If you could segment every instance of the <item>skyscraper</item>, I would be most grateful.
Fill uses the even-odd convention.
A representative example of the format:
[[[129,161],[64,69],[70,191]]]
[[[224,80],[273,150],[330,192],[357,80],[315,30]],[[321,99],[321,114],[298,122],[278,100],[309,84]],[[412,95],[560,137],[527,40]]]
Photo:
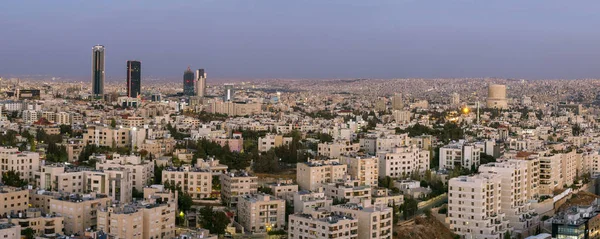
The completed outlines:
[[[183,79],[183,85],[184,95],[192,96],[195,94],[194,81],[194,72],[192,72],[189,66],[188,66],[187,70],[184,72]]]
[[[139,61],[127,61],[127,93],[128,97],[135,98],[136,98],[140,95],[141,89],[141,62]]]
[[[195,76],[196,96],[203,97],[205,96],[206,92],[206,77],[207,77],[204,69],[197,69],[196,72]]]
[[[92,96],[95,98],[102,98],[104,93],[105,69],[105,47],[101,45],[95,45],[92,50]]]

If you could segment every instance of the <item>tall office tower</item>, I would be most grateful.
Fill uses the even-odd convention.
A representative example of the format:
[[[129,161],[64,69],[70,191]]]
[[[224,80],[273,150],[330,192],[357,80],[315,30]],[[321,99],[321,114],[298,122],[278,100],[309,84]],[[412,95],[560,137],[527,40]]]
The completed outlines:
[[[488,90],[488,97],[486,102],[487,108],[491,108],[506,109],[508,108],[506,96],[506,85],[500,85],[490,84]]]
[[[95,45],[92,50],[92,96],[95,98],[102,98],[104,93],[105,69],[105,47],[101,45]]]
[[[234,98],[234,85],[232,84],[225,84],[224,87],[224,97],[223,101],[232,101]]]
[[[127,93],[128,97],[135,98],[136,98],[140,95],[141,91],[141,62],[139,61],[127,61]]]
[[[397,93],[393,96],[392,101],[392,110],[402,110],[404,108],[403,97],[401,93]]]
[[[203,97],[205,96],[206,92],[206,78],[207,76],[204,69],[197,69],[196,72],[195,76],[196,96]]]
[[[188,66],[187,70],[184,72],[183,79],[183,83],[184,95],[192,96],[195,94],[194,81],[194,74],[191,70],[189,66]]]

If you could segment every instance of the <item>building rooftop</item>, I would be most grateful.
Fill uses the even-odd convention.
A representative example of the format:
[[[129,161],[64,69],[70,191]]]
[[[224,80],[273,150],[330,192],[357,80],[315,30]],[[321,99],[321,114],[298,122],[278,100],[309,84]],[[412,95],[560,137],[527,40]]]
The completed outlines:
[[[339,221],[346,220],[354,220],[354,218],[340,214],[332,213],[329,216],[321,218],[315,218],[311,215],[309,214],[305,214],[301,213],[299,214],[295,214],[295,216],[302,217],[318,221],[326,222],[332,224],[338,223]]]

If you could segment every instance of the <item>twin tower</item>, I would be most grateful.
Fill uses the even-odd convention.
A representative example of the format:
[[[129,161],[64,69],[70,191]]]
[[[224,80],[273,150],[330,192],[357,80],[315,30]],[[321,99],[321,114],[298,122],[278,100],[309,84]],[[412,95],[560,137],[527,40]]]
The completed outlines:
[[[92,97],[97,99],[99,98],[103,98],[104,94],[105,70],[105,47],[101,45],[97,45],[92,48]],[[127,61],[127,96],[132,98],[136,98],[140,96],[141,90],[141,61]]]
[[[184,72],[183,79],[183,83],[184,95],[191,96],[197,96],[202,97],[206,96],[206,80],[207,76],[204,69],[200,69],[196,70],[195,75],[192,71],[188,65],[188,69]]]

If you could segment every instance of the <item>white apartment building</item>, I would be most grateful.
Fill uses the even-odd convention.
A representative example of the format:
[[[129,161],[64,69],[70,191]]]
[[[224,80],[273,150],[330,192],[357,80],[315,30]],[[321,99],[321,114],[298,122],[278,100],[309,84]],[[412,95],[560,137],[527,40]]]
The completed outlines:
[[[9,147],[0,147],[0,174],[3,174],[8,171],[15,171],[20,174],[21,179],[26,180],[33,185],[35,177],[34,173],[36,173],[40,168],[40,158],[39,153],[33,152],[22,152],[17,149],[19,148]]]
[[[308,160],[308,162],[300,163],[297,164],[297,182],[301,189],[311,190],[315,190],[319,187],[324,183],[334,182],[338,180],[343,179],[347,172],[347,165],[339,163],[339,160]]]
[[[370,203],[371,199],[371,186],[365,185],[359,185],[359,180],[352,180],[348,178],[345,180],[340,180],[335,182],[329,183],[323,183],[323,187],[325,195],[330,198],[340,200],[346,200],[350,202],[357,203],[362,203],[366,201]]]
[[[502,199],[501,187],[502,181],[500,175],[494,174],[478,174],[474,176],[460,176],[449,180],[448,209],[448,216],[450,223],[450,228],[454,233],[467,238],[480,239],[502,239],[504,235],[513,229],[508,227],[509,221],[505,218],[505,214],[501,210],[501,197]]]
[[[538,190],[537,184],[530,184],[529,180],[534,172],[528,170],[528,162],[524,160],[519,160],[513,159],[508,161],[485,164],[479,167],[480,174],[495,174],[500,176],[501,184],[501,190],[500,211],[505,214],[507,219],[514,232],[520,234],[522,238],[534,234],[539,224],[539,218],[531,206],[530,200],[536,199],[538,197],[530,197],[536,193],[529,194]]]
[[[20,213],[25,213],[28,208],[29,195],[29,191],[24,189],[8,186],[0,186],[0,218],[4,215],[9,215],[7,216],[16,215]]]
[[[331,207],[331,211],[335,213],[340,213],[347,216],[358,219],[358,239],[392,239],[393,231],[393,225],[392,221],[393,213],[393,209],[382,204],[372,205],[365,205],[350,203],[347,204],[335,205]]]
[[[192,198],[197,200],[210,197],[212,192],[212,174],[209,170],[192,167],[188,165],[183,166],[178,168],[165,168],[162,173],[162,179],[164,183],[168,183],[177,187],[181,187],[183,191],[188,193]]]
[[[349,141],[335,141],[337,142],[325,143],[318,143],[318,155],[331,158],[337,158],[343,155],[347,155],[351,154],[356,153],[360,150],[360,143],[353,143]]]
[[[127,203],[132,201],[132,184],[131,173],[126,168],[106,168],[102,172],[88,171],[87,170],[85,178],[87,181],[86,185],[87,189],[87,192],[97,192],[109,196],[113,202]]]
[[[326,197],[323,189],[319,188],[318,190],[314,191],[303,190],[298,192],[294,194],[293,205],[294,203],[294,213],[309,213],[313,211],[322,209],[323,210],[329,210],[333,202],[331,198]]]
[[[378,184],[379,170],[379,161],[377,157],[340,157],[340,164],[347,164],[347,173],[353,178],[359,180],[359,185],[375,186]]]
[[[258,192],[258,177],[250,174],[244,171],[234,171],[225,173],[220,176],[221,186],[221,196],[223,201],[228,207],[235,208],[241,196],[255,194]]]
[[[238,221],[247,231],[254,232],[266,232],[266,231],[283,229],[285,226],[285,200],[276,198],[270,195],[262,194],[255,194],[253,195],[245,195],[241,197],[237,205]]]
[[[357,239],[358,237],[358,219],[338,214],[328,215],[321,215],[314,213],[317,215],[303,214],[294,214],[289,216],[288,223],[288,238],[293,239],[315,238],[320,239],[340,238]]]
[[[123,168],[129,171],[131,175],[132,187],[141,192],[146,185],[150,182],[153,176],[154,169],[154,165],[148,161],[144,162],[140,156],[132,155],[120,155],[116,153],[112,155],[112,158],[108,159],[103,163],[96,163],[96,169],[101,170],[112,168]]]
[[[562,158],[560,154],[551,154],[547,152],[542,152],[539,157],[540,163],[540,194],[553,195],[553,190],[562,188],[564,184],[564,180],[562,174]]]
[[[458,142],[452,143],[442,147],[439,150],[440,160],[439,164],[440,168],[452,169],[456,166],[460,166],[464,168],[470,169],[473,164],[476,168],[480,163],[480,155],[483,151],[483,148],[479,147],[476,144],[466,143],[463,139]]]
[[[40,118],[41,114],[34,110],[25,110],[22,112],[22,116],[23,120],[26,124],[30,124],[35,122]]]
[[[69,113],[65,112],[58,112],[60,113],[56,113],[56,124],[61,125],[71,125],[71,116]]]
[[[278,182],[267,184],[267,187],[271,189],[273,195],[279,198],[284,199],[289,202],[293,201],[294,196],[298,191],[298,185],[293,183],[292,179],[286,180],[281,179],[276,181]]]
[[[15,224],[9,223],[0,223],[0,238],[21,238],[21,226]]]
[[[98,213],[97,228],[111,236],[117,238],[143,239],[143,211],[131,205],[125,205],[123,206],[116,206],[102,207],[98,209]]]
[[[410,111],[402,110],[394,110],[392,113],[392,115],[397,124],[406,124],[410,122],[412,113]]]
[[[383,177],[388,176],[394,178],[409,176],[413,173],[421,173],[429,169],[430,165],[430,152],[426,150],[423,150],[413,146],[409,147],[403,147],[395,148],[391,151],[378,153],[379,163],[379,177]]]

